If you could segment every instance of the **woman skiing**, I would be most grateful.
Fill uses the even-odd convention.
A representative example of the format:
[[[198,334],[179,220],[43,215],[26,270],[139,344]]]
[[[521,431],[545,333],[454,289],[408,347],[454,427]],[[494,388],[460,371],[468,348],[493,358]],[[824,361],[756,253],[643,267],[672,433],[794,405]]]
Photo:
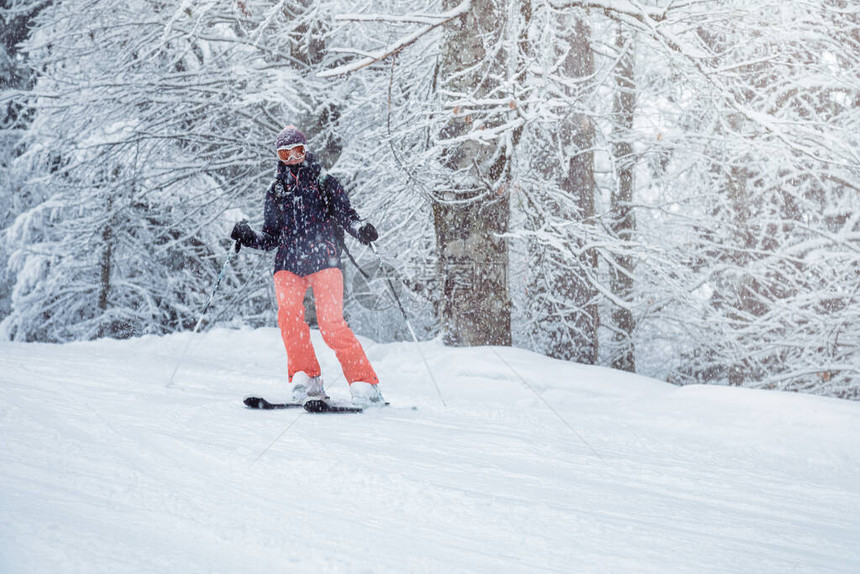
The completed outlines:
[[[336,354],[349,385],[353,402],[360,406],[380,406],[385,403],[378,387],[378,378],[358,340],[343,318],[343,279],[340,258],[341,227],[366,246],[379,237],[373,225],[360,219],[339,182],[331,176],[321,175],[321,166],[308,150],[305,136],[293,126],[288,126],[276,138],[278,162],[276,178],[267,192],[264,208],[264,222],[261,232],[257,233],[243,220],[234,226],[230,237],[244,246],[268,251],[277,247],[274,271],[274,281],[278,306],[278,322],[288,359],[288,374],[293,402],[326,398],[320,366],[311,342],[309,325],[305,321],[303,299],[309,286],[313,289],[318,323],[324,341]]]

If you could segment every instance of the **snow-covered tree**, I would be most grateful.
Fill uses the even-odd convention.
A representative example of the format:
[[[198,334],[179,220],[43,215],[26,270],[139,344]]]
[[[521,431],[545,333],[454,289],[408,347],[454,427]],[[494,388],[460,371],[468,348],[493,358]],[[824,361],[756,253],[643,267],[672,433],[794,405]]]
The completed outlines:
[[[594,236],[596,185],[594,170],[596,131],[593,110],[596,84],[593,80],[595,68],[591,27],[582,13],[575,11],[555,11],[546,3],[537,4],[530,36],[530,65],[524,72],[530,89],[523,99],[529,122],[526,129],[527,152],[520,160],[526,164],[521,170],[521,198],[519,204],[525,219],[524,233],[529,243],[526,265],[526,304],[529,336],[536,347],[551,356],[593,364],[598,361],[598,300],[595,285],[598,261],[596,251],[587,247]]]
[[[435,247],[435,270],[430,282],[413,282],[411,287],[434,291],[432,298],[446,343],[462,345],[511,343],[510,300],[508,293],[508,247],[504,236],[508,228],[511,171],[510,158],[516,145],[518,120],[512,90],[516,79],[505,58],[517,56],[517,34],[524,29],[522,16],[508,3],[495,0],[476,2],[442,2],[435,12],[419,12],[421,2],[413,5],[411,15],[345,15],[340,18],[367,30],[367,21],[384,21],[384,29],[398,34],[388,48],[370,45],[363,51],[366,56],[325,72],[326,78],[361,69],[390,54],[403,52],[404,62],[393,62],[389,79],[383,80],[388,89],[385,134],[397,170],[402,175],[400,185],[412,191],[402,196],[408,205],[419,205],[425,215],[413,228],[422,243],[415,257],[427,259],[427,247]],[[371,91],[380,84],[382,64],[360,71]],[[402,50],[416,42],[426,43],[429,34],[432,60],[419,50]],[[426,243],[425,230],[430,228],[435,245]],[[395,77],[396,70],[417,70],[420,75],[411,72]],[[355,51],[362,43],[344,46]]]

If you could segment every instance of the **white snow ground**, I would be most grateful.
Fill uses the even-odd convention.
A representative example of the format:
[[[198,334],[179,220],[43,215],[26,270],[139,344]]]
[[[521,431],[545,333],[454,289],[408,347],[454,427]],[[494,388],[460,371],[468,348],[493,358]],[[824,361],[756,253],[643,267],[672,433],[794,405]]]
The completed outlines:
[[[357,415],[313,415],[294,410],[251,411],[240,402],[248,394],[274,395],[282,383],[285,359],[276,329],[216,330],[196,337],[170,389],[165,386],[189,335],[58,345],[0,343],[0,573],[122,572],[860,572],[860,403],[810,396],[719,387],[678,387],[637,376],[551,360],[520,349],[450,349],[434,341],[422,345],[448,406],[444,408],[413,343],[365,344],[393,407]],[[348,391],[333,356],[314,333],[332,396],[346,398]]]

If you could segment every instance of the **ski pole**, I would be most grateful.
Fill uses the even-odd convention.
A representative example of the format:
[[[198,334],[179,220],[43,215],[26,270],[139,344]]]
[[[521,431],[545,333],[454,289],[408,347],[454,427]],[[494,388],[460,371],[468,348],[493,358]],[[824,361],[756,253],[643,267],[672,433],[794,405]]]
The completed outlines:
[[[198,332],[204,318],[213,300],[219,286],[234,255],[240,251],[241,243],[237,240],[234,245],[234,247],[230,250],[218,276],[208,299],[205,305],[179,360],[176,365],[168,381],[167,387],[172,386],[174,378],[180,366],[184,360],[194,336]]]
[[[389,290],[395,301],[405,321],[409,331],[415,343],[427,371],[434,385],[441,402],[447,408],[447,404],[442,394],[439,386],[424,354],[414,329],[391,281],[390,277],[385,276],[385,280]],[[382,261],[374,244],[369,242],[370,247],[377,258],[380,269],[382,267]],[[369,278],[365,272],[359,268],[368,280]]]

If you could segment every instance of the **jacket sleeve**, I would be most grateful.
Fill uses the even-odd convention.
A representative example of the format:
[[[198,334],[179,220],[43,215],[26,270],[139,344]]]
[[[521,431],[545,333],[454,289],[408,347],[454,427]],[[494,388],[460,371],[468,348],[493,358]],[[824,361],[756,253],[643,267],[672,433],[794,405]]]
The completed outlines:
[[[280,211],[277,206],[276,197],[274,191],[274,182],[267,193],[264,208],[264,221],[261,232],[257,234],[257,241],[252,247],[263,250],[268,251],[276,247],[279,241],[281,225],[280,216]]]
[[[321,185],[325,186],[326,194],[331,203],[330,208],[332,215],[343,228],[354,237],[358,239],[358,231],[362,225],[362,221],[358,214],[352,207],[348,195],[338,180],[327,174]]]

